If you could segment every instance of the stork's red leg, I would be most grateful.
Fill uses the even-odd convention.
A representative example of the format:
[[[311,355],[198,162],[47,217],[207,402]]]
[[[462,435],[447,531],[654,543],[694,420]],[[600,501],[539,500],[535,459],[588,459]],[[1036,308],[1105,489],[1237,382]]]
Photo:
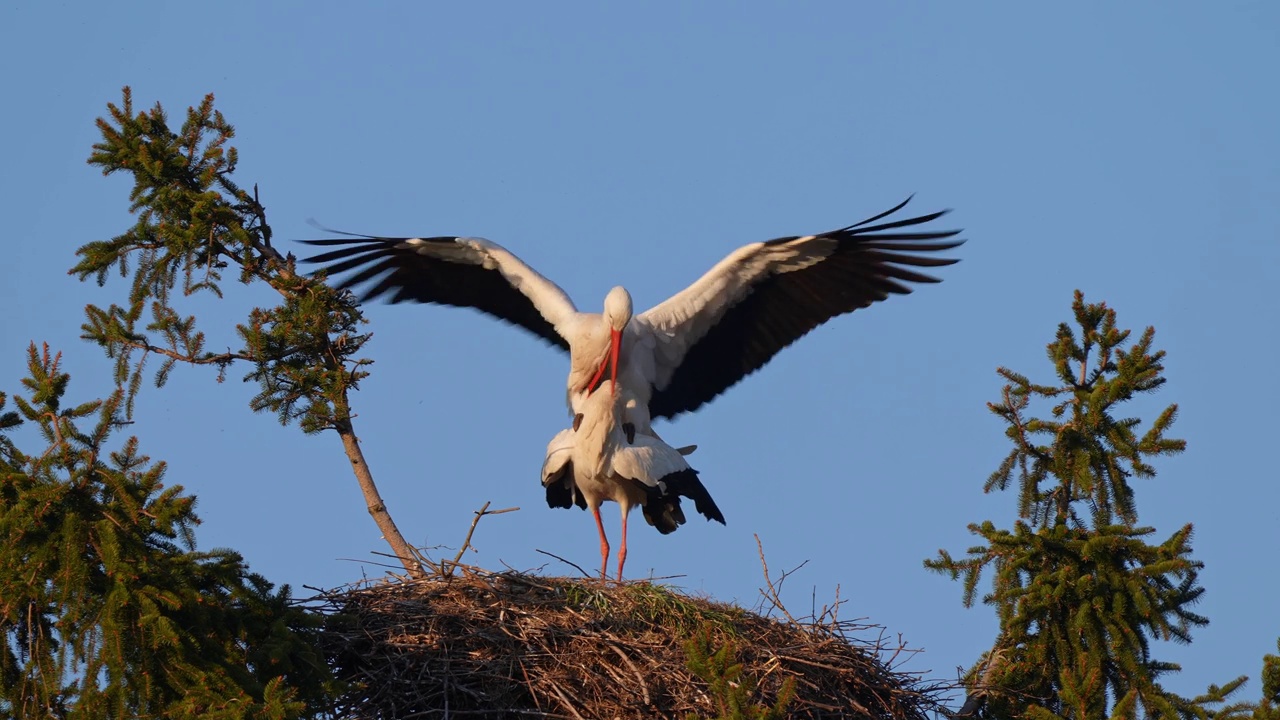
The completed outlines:
[[[606,537],[598,507],[591,508],[593,513],[600,537],[600,544],[602,557],[601,574],[602,578],[607,578],[607,561],[610,550],[610,547]],[[625,523],[624,526],[624,543],[623,545],[625,553]]]
[[[629,508],[624,505],[622,515],[622,537],[618,560],[618,581],[622,581],[623,569],[627,554],[627,521]]]

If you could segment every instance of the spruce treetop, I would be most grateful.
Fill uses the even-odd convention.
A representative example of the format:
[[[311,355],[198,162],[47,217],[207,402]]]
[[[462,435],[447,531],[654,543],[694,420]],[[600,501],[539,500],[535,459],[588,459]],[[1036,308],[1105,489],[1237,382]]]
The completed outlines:
[[[1177,415],[1177,404],[1168,405],[1144,430],[1141,417],[1125,415],[1125,403],[1163,386],[1163,351],[1153,349],[1154,329],[1149,327],[1134,341],[1129,331],[1117,327],[1116,312],[1102,303],[1087,303],[1077,290],[1072,305],[1074,324],[1061,323],[1046,353],[1056,376],[1053,384],[1040,384],[1006,367],[997,371],[1006,381],[999,400],[988,408],[1004,421],[1012,448],[984,485],[985,493],[1018,486],[1017,519],[1010,530],[988,521],[968,525],[971,532],[982,540],[959,559],[942,549],[925,567],[963,581],[963,603],[972,607],[983,571],[992,570],[992,589],[981,601],[996,608],[1000,629],[996,642],[968,672],[969,708],[984,706],[987,717],[1071,718],[1209,717],[1208,705],[1221,702],[1244,682],[1242,677],[1192,700],[1164,690],[1159,678],[1180,668],[1152,657],[1151,640],[1191,642],[1191,630],[1209,622],[1191,609],[1204,592],[1197,579],[1203,563],[1192,558],[1192,525],[1187,524],[1159,543],[1149,541],[1156,529],[1139,525],[1132,479],[1155,477],[1152,458],[1183,452],[1186,442],[1166,436]]]
[[[1122,405],[1140,394],[1155,392],[1163,385],[1163,350],[1152,350],[1155,328],[1147,327],[1137,341],[1126,347],[1131,331],[1116,328],[1116,313],[1104,303],[1086,304],[1080,291],[1075,292],[1072,309],[1078,329],[1062,322],[1046,351],[1059,383],[1052,385],[1036,384],[1020,373],[1001,367],[997,372],[1006,380],[1001,401],[987,406],[1007,424],[1006,434],[1014,446],[985,484],[984,491],[1005,490],[1016,477],[1019,490],[1019,516],[1039,527],[1057,522],[1086,523],[1077,511],[1081,504],[1089,508],[1091,525],[1100,527],[1117,522],[1134,526],[1138,520],[1130,478],[1156,476],[1149,458],[1183,452],[1186,442],[1164,436],[1177,416],[1177,404],[1168,405],[1143,432],[1140,417],[1116,417]],[[1033,397],[1054,401],[1047,418],[1026,415]]]

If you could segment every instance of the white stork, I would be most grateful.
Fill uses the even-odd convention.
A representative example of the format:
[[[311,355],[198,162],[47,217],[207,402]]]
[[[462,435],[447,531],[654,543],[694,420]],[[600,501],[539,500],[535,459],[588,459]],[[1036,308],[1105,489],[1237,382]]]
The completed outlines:
[[[617,579],[621,582],[627,554],[627,519],[632,508],[639,506],[647,523],[665,536],[687,522],[680,503],[680,496],[693,500],[697,511],[707,518],[725,524],[725,518],[694,471],[682,456],[693,451],[694,447],[674,449],[654,435],[637,431],[626,422],[624,400],[612,392],[600,391],[585,396],[572,428],[561,431],[549,444],[542,471],[542,479],[549,508],[569,508],[574,505],[591,510],[600,536],[601,576],[606,577],[610,549],[599,511],[602,502],[608,500],[619,503],[621,510],[621,543],[618,554]]]
[[[912,268],[947,266],[958,261],[930,254],[959,246],[964,241],[951,239],[961,231],[923,231],[912,229],[943,216],[947,211],[879,223],[905,206],[910,198],[893,208],[854,225],[814,235],[785,237],[746,245],[733,252],[685,290],[633,318],[630,293],[617,286],[606,297],[602,314],[580,312],[565,292],[498,244],[477,237],[388,238],[346,234],[349,238],[310,240],[306,244],[339,247],[305,259],[331,275],[358,270],[337,285],[342,290],[376,279],[361,300],[390,294],[390,303],[413,301],[474,308],[523,328],[571,354],[567,387],[571,412],[578,413],[583,400],[604,378],[605,369],[610,366],[614,393],[620,384],[632,407],[630,421],[644,434],[651,434],[650,420],[692,412],[767,363],[775,354],[827,320],[911,290],[909,284],[939,281]]]

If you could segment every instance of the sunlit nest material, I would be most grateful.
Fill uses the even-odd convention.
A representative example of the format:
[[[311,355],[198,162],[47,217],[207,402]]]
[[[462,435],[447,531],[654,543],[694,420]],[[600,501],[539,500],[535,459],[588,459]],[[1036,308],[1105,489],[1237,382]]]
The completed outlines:
[[[832,608],[806,620],[768,617],[730,605],[684,596],[664,586],[640,582],[621,584],[505,572],[497,573],[462,567],[460,573],[332,591],[317,598],[326,617],[325,650],[340,678],[350,684],[334,710],[337,717],[380,719],[466,717],[515,718],[537,717],[578,719],[719,717],[722,711],[708,684],[688,669],[685,645],[697,633],[709,633],[713,649],[731,640],[746,677],[758,681],[751,703],[772,706],[787,677],[794,678],[795,697],[787,707],[788,718],[924,718],[937,707],[942,686],[926,684],[918,673],[900,672],[901,647],[854,639],[854,633],[875,633],[880,629],[837,619]]]

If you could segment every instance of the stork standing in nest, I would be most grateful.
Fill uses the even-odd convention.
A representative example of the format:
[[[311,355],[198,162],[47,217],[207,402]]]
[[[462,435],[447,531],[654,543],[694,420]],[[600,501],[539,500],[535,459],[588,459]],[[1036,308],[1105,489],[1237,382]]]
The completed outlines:
[[[697,511],[707,518],[725,524],[724,517],[707,490],[684,458],[695,446],[675,449],[651,433],[638,432],[631,416],[635,401],[618,394],[615,386],[586,393],[582,398],[572,428],[561,431],[549,444],[542,474],[548,505],[553,508],[578,507],[591,510],[600,536],[601,576],[606,578],[610,548],[599,510],[604,501],[617,502],[621,510],[621,542],[618,553],[617,578],[621,581],[627,554],[628,516],[633,507],[640,507],[646,522],[663,534],[669,534],[687,521],[679,500],[682,496],[693,500]]]
[[[935,255],[963,243],[953,239],[960,231],[919,229],[947,211],[885,221],[908,201],[856,224],[819,234],[783,237],[741,246],[687,288],[649,310],[633,316],[631,295],[622,287],[614,287],[606,297],[602,313],[581,313],[563,290],[496,243],[478,238],[452,237],[391,238],[359,236],[303,242],[336,248],[306,259],[332,274],[356,271],[338,284],[340,289],[375,281],[362,297],[366,300],[388,294],[391,302],[413,301],[474,308],[521,327],[570,354],[567,401],[576,427],[558,434],[549,448],[542,474],[551,507],[591,507],[600,533],[603,566],[610,552],[597,509],[605,499],[622,505],[623,539],[619,555],[619,577],[626,555],[626,519],[631,506],[642,506],[647,521],[666,534],[684,521],[678,497],[691,497],[700,513],[723,523],[723,516],[680,453],[659,439],[650,421],[694,411],[766,364],[773,356],[827,320],[911,291],[911,284],[939,282],[916,269],[952,265],[956,260]],[[610,391],[599,392],[609,371]]]

